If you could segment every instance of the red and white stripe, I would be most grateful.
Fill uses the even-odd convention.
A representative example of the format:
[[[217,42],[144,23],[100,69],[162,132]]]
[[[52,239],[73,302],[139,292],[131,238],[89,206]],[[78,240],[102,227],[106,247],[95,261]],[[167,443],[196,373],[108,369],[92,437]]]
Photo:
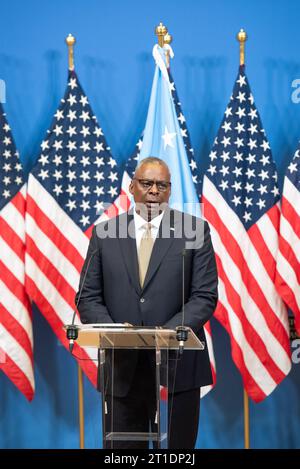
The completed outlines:
[[[25,283],[28,294],[38,307],[63,345],[68,349],[69,345],[63,325],[71,323],[75,307],[74,300],[78,288],[81,269],[87,252],[89,238],[72,220],[34,176],[30,173],[28,183],[26,219],[26,230]],[[97,382],[97,361],[96,350],[89,348],[80,348],[75,342],[73,355],[80,358],[79,363],[83,370],[95,386]],[[77,316],[75,324],[81,324]]]
[[[226,202],[213,183],[205,175],[203,187],[203,197],[204,215],[210,225],[212,239],[216,256],[219,279],[219,301],[215,315],[230,335],[233,360],[241,373],[247,394],[257,403],[270,394],[289,372],[291,367],[288,318],[286,309],[275,288],[276,260],[278,249],[279,210],[277,204],[263,215],[260,220],[247,231],[235,213]]]
[[[36,178],[31,174],[29,174],[26,216],[26,248],[25,265],[26,274],[25,279],[26,289],[31,299],[35,302],[42,313],[63,345],[68,349],[69,345],[63,325],[71,323],[75,307],[74,300],[78,288],[81,270],[83,265],[94,223],[85,233],[77,226]],[[80,347],[75,341],[73,354],[82,368],[93,384],[97,385],[97,352],[94,348]],[[127,198],[123,193],[115,202],[95,223],[99,222],[123,212]],[[80,317],[76,315],[75,324],[80,324]]]
[[[277,270],[276,283],[278,291],[282,298],[293,313],[295,317],[295,325],[299,335],[300,333],[300,193],[288,177],[285,176],[282,199],[282,205],[280,223],[280,227],[279,248],[277,260]]]
[[[31,305],[25,290],[25,216],[26,194],[26,184],[0,211],[0,329],[0,345],[1,353],[0,368],[24,395],[30,402],[33,398],[35,389],[33,369],[33,346]]]

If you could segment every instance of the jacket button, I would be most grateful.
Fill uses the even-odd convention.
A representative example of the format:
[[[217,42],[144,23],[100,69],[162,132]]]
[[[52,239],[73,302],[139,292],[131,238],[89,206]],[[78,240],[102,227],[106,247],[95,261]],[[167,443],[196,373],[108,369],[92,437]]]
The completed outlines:
[[[144,303],[145,301],[144,297],[143,299],[142,297],[140,300],[141,303]]]

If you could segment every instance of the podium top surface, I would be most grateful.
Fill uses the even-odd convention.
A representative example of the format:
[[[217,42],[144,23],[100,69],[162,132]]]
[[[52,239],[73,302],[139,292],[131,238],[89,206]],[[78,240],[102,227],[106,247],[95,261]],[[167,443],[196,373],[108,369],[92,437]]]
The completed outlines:
[[[80,346],[93,347],[107,349],[153,349],[157,348],[162,349],[177,350],[179,347],[179,343],[176,337],[176,330],[169,329],[128,326],[121,324],[115,324],[111,325],[103,324],[89,324],[77,326],[78,330],[78,338],[76,341]],[[184,343],[184,350],[204,350],[204,345],[190,328],[186,328],[188,331],[188,338]]]

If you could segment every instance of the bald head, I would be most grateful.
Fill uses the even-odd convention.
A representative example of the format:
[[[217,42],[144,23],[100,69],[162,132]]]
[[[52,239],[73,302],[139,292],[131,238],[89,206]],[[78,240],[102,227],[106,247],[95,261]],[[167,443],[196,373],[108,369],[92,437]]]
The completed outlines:
[[[168,174],[168,179],[170,182],[171,174],[170,176],[170,171],[168,165],[161,159],[157,157],[151,157],[153,156],[142,159],[136,167],[134,177],[139,177],[139,174],[142,172],[145,165],[157,165],[162,166],[165,170],[165,174]]]

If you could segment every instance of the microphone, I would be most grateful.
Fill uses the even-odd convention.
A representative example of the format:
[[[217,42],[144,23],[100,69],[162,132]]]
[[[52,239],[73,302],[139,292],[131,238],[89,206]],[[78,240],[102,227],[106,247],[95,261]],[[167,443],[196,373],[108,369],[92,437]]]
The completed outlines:
[[[179,353],[180,357],[183,353],[184,347],[184,342],[187,341],[188,337],[188,329],[184,326],[185,312],[185,261],[186,249],[183,249],[182,254],[182,324],[176,328],[176,338],[178,342],[179,340]]]
[[[91,261],[94,255],[99,249],[100,248],[98,248],[93,251],[92,252],[88,262],[87,266],[82,282],[81,286],[75,306],[75,308],[73,314],[71,325],[66,326],[66,336],[69,341],[69,350],[72,355],[74,344],[74,339],[75,341],[78,337],[78,326],[74,324],[76,315],[76,313],[81,296],[83,288],[86,278],[88,270],[90,266]]]

